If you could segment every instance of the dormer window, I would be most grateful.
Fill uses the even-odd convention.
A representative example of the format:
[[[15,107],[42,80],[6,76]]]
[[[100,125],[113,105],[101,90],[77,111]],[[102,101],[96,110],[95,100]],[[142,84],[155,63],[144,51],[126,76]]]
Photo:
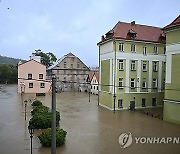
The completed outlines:
[[[128,34],[128,35],[131,39],[135,39],[136,37],[136,35],[137,33],[131,29],[130,29],[127,34]]]

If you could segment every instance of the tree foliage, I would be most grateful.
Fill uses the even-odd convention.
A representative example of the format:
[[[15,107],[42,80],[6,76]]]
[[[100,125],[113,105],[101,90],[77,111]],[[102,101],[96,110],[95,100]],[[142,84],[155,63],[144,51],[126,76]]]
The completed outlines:
[[[48,107],[43,105],[38,106],[34,107],[33,111],[31,112],[32,116],[32,117],[29,122],[29,125],[32,125],[34,128],[39,129],[43,129],[50,128],[51,126],[52,117],[51,116],[52,114]],[[56,113],[56,126],[60,125],[59,124],[60,118],[60,114],[57,110]]]
[[[48,53],[44,53],[42,50],[38,49],[39,50],[35,50],[35,53],[31,53],[36,56],[40,56],[41,58],[41,63],[42,63],[48,67],[51,66],[55,61],[56,63],[57,58],[56,57],[53,53],[49,52]]]
[[[49,129],[44,130],[38,137],[42,146],[49,147],[51,146],[51,128],[47,128]],[[62,129],[58,128],[56,128],[56,146],[59,146],[65,143],[65,140],[67,132]]]
[[[6,84],[4,83],[12,84],[17,83],[17,75],[18,77],[17,72],[17,67],[11,64],[0,64],[0,84]]]

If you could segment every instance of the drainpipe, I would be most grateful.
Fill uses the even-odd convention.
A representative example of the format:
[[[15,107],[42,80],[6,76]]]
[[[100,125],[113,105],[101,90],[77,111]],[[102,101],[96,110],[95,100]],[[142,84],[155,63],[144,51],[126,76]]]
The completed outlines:
[[[114,51],[114,87],[113,88],[115,89],[113,90],[114,95],[113,95],[113,100],[114,100],[114,113],[115,113],[115,102],[116,102],[116,94],[115,94],[115,91],[116,91],[116,71],[118,71],[116,70],[116,43],[115,40],[113,39],[113,47],[115,47],[115,51]],[[115,46],[114,46],[115,45]]]
[[[100,80],[99,80],[98,85],[98,107],[99,105],[99,96],[100,90],[99,92],[100,86]],[[99,46],[99,79],[100,79],[100,44]]]

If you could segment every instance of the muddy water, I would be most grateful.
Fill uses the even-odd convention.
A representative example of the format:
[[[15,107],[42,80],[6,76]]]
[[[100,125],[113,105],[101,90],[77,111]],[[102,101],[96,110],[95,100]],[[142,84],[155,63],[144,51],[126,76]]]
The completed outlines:
[[[119,135],[124,132],[131,132],[134,137],[144,136],[161,137],[166,137],[171,136],[180,137],[180,125],[171,124],[149,116],[146,116],[138,112],[124,111],[118,111],[114,114],[113,112],[97,106],[97,96],[91,95],[91,102],[89,102],[88,95],[87,93],[72,93],[67,92],[63,93],[57,94],[57,109],[61,114],[60,126],[68,132],[65,145],[57,148],[57,153],[68,154],[117,154],[122,153],[153,154],[167,154],[171,153],[173,154],[180,153],[180,144],[136,144],[134,139],[132,145],[125,149],[121,148],[118,142]],[[0,154],[29,154],[30,152],[29,148],[30,144],[29,135],[27,128],[31,109],[30,102],[27,106],[27,121],[24,120],[24,102],[22,101],[32,99],[36,96],[32,95],[24,95],[23,98],[17,94],[17,85],[4,85],[0,90]],[[36,130],[33,140],[33,154],[50,154],[50,148],[42,148],[37,137],[40,131]],[[39,100],[43,101],[45,105],[51,107],[51,94],[44,97],[38,97]]]

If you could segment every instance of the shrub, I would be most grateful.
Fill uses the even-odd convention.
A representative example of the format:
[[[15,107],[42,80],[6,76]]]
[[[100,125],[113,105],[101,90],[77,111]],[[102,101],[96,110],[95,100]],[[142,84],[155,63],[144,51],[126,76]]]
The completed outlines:
[[[42,102],[38,100],[37,100],[33,102],[32,105],[33,106],[42,106]]]
[[[47,128],[49,129],[44,130],[38,137],[42,146],[49,147],[51,146],[51,128]],[[56,128],[56,146],[59,146],[65,143],[65,140],[67,132],[62,129],[58,128]]]
[[[35,109],[31,112],[33,117],[30,119],[29,124],[34,126],[35,128],[39,129],[43,129],[50,128],[51,126],[51,112],[50,112],[48,107],[44,106],[39,106],[35,108],[33,108]],[[59,124],[60,118],[60,114],[57,110],[56,113],[56,126],[60,125]]]
[[[40,106],[36,106],[33,110],[34,111],[31,111],[32,116],[33,116],[37,113],[43,113],[41,114],[46,113],[48,113],[49,112],[49,108],[46,106],[42,106],[44,105]]]

